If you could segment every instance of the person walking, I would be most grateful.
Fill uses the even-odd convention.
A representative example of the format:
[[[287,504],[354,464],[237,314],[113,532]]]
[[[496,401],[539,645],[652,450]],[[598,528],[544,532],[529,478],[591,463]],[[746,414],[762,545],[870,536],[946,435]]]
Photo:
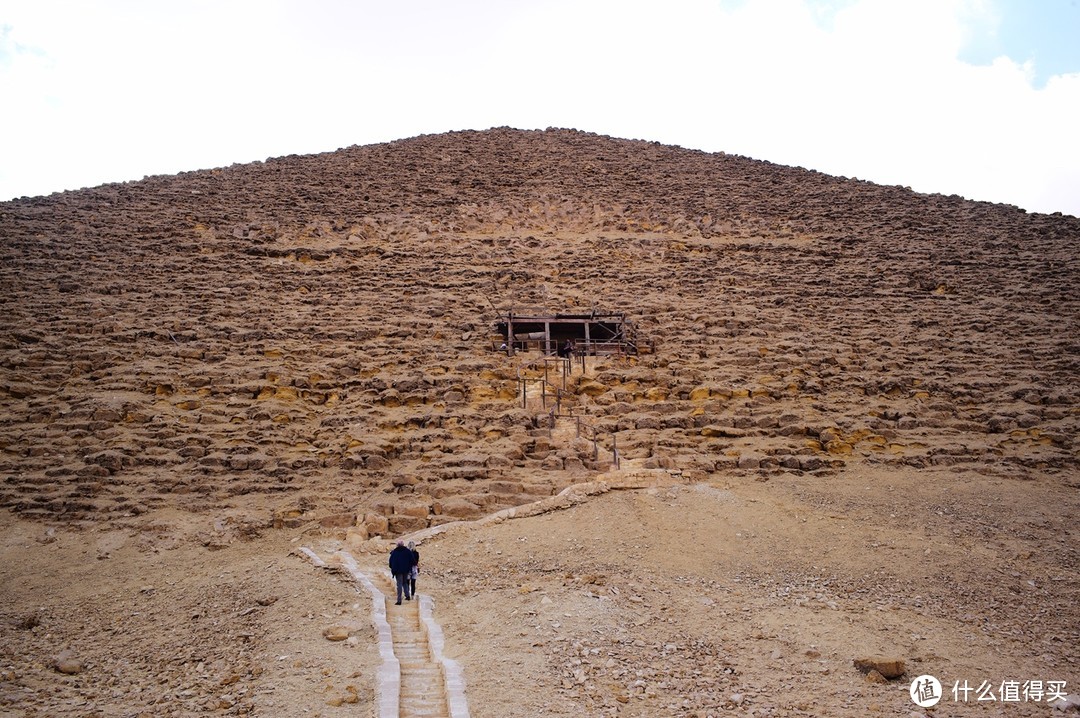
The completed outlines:
[[[413,555],[411,550],[405,546],[404,542],[399,540],[396,546],[391,552],[389,558],[389,568],[394,577],[396,585],[396,605],[401,605],[403,593],[406,601],[411,599],[410,585],[409,580],[413,565]]]
[[[420,556],[419,552],[415,547],[415,543],[411,540],[408,545],[408,548],[412,554],[413,560],[412,566],[410,570],[410,592],[412,596],[416,597],[416,582],[418,577]]]

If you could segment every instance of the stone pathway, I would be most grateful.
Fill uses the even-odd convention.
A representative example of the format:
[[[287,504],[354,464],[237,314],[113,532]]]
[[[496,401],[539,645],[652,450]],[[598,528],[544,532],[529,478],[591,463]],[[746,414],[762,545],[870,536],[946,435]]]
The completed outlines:
[[[388,607],[388,621],[391,627],[394,654],[399,660],[401,677],[400,716],[435,716],[449,718],[450,714],[446,699],[446,689],[441,667],[432,657],[432,651],[420,619],[420,600],[404,601],[401,606],[393,605]],[[379,581],[380,587],[385,591],[394,591],[389,581]]]
[[[469,714],[464,692],[464,680],[458,663],[443,656],[443,633],[433,617],[434,600],[427,594],[395,606],[395,587],[386,573],[360,570],[351,554],[342,551],[337,553],[332,561],[339,564],[367,589],[373,600],[372,616],[378,635],[383,664],[378,673],[377,698],[379,718],[468,718]]]

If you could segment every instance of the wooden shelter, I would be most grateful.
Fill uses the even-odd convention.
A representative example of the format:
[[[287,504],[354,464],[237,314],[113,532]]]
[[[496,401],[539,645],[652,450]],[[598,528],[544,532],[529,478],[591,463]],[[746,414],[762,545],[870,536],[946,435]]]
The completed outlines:
[[[495,324],[496,331],[500,336],[508,353],[537,350],[545,354],[556,354],[566,349],[571,342],[575,354],[593,355],[618,353],[637,354],[641,351],[633,324],[621,313],[602,313],[598,312],[566,314],[516,314],[511,310]]]

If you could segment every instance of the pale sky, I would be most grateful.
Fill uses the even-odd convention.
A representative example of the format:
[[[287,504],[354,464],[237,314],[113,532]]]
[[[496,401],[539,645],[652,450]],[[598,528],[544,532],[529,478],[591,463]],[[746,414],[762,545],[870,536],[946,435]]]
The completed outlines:
[[[561,127],[740,155],[913,189],[1017,205],[1030,211],[1080,213],[1080,0],[485,0],[68,0],[0,0],[0,200],[142,178],[464,129]]]

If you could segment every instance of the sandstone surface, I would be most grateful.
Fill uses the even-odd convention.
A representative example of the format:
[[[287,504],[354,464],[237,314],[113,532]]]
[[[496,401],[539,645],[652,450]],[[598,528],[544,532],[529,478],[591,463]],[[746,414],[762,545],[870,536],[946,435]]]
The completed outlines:
[[[1077,555],[1080,289],[1080,219],[873,184],[739,157],[565,130],[497,130],[434,135],[0,203],[0,545],[0,710],[15,715],[368,715],[377,658],[356,592],[289,556],[304,541],[378,548],[383,540],[549,500],[566,509],[449,531],[424,540],[448,652],[462,660],[474,715],[876,715],[911,709],[903,679],[872,686],[851,662],[870,654],[904,660],[908,677],[933,672],[944,680],[1078,680]],[[507,311],[624,312],[646,340],[639,355],[590,357],[569,376],[560,407],[584,421],[552,420],[539,395],[521,393],[518,376],[537,376],[532,357],[501,354],[492,322]],[[567,486],[640,471],[662,474],[675,484],[553,501]],[[61,647],[79,658],[79,672],[53,670]],[[1044,715],[1046,702],[1009,704],[1010,715]],[[951,704],[949,715],[979,714],[979,705]],[[329,625],[349,627],[339,642],[322,638]]]

